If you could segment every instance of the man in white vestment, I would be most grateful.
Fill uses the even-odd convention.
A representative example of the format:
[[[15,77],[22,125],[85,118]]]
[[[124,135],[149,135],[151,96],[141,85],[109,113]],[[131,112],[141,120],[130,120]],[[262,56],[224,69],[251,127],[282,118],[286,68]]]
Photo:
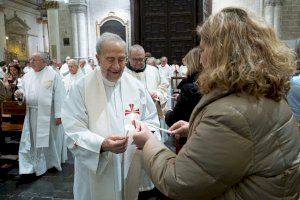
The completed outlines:
[[[162,73],[158,67],[152,66],[145,64],[145,52],[142,46],[136,44],[130,47],[128,56],[129,60],[126,70],[127,72],[135,77],[140,81],[141,81],[146,88],[156,105],[158,114],[160,119],[164,118],[162,110],[167,102],[167,96],[168,88],[169,84],[167,80],[162,74]]]
[[[154,103],[155,103],[159,119],[164,121],[164,115],[162,110],[167,102],[168,81],[161,74],[158,67],[153,66],[145,64],[146,57],[144,48],[137,44],[129,47],[128,61],[129,61],[125,70],[127,72],[138,79],[145,87],[147,91],[150,95]],[[148,195],[155,192],[149,191],[149,190],[154,188],[146,187],[147,188],[140,187],[140,197],[147,194]],[[148,184],[151,185],[150,179]],[[146,174],[142,177],[147,177]]]
[[[68,94],[70,90],[72,85],[80,78],[84,76],[83,72],[80,70],[76,60],[72,59],[70,59],[68,63],[69,69],[69,74],[67,75],[66,76],[63,81],[64,83],[65,89],[67,93]]]
[[[86,74],[92,71],[93,71],[93,69],[88,63],[87,65],[85,59],[80,59],[79,62],[79,66],[81,70],[83,73],[84,74]]]
[[[65,60],[65,63],[61,66],[60,70],[60,74],[63,79],[69,72],[68,63],[70,59],[70,56],[67,56]]]
[[[74,177],[74,186],[73,191],[75,200],[132,200],[137,199],[140,185],[149,184],[141,181],[142,166],[140,152],[132,143],[132,135],[134,128],[132,124],[132,120],[136,120],[143,121],[152,126],[158,127],[159,123],[155,106],[150,96],[141,83],[133,77],[124,71],[126,59],[125,48],[126,50],[126,44],[118,35],[110,33],[105,33],[100,36],[96,46],[97,56],[100,69],[96,69],[83,77],[73,85],[65,101],[62,111],[62,120],[67,138],[67,146],[73,154],[75,158],[74,165],[75,170]],[[154,134],[159,137],[157,130]],[[150,190],[154,185],[150,185]]]
[[[61,126],[61,106],[62,102],[65,97],[65,92],[61,78],[50,66],[46,66],[48,62],[47,54],[43,53],[34,53],[30,60],[32,69],[23,76],[22,83],[14,95],[19,99],[23,99],[26,103],[26,115],[20,142],[19,151],[19,174],[32,174],[34,173],[38,176],[44,174],[48,169],[53,168],[60,171],[62,171],[61,164],[66,158],[66,149],[63,148],[64,142],[64,135]]]

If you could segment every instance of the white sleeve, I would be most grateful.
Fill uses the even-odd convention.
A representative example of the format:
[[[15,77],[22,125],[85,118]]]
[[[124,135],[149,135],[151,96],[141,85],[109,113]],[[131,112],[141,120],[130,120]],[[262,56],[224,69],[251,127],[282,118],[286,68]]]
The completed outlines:
[[[54,112],[55,118],[61,118],[61,107],[65,98],[66,94],[63,83],[60,76],[56,73],[54,83],[54,92],[53,96],[54,100]]]
[[[108,152],[100,153],[101,145],[105,138],[100,136],[96,133],[92,132],[88,129],[88,115],[84,100],[84,78],[82,80],[74,84],[66,98],[62,108],[62,122],[65,132],[67,136],[67,146],[76,158],[84,165],[95,173],[101,173],[102,169],[104,169],[107,163]]]
[[[159,119],[158,116],[157,112],[156,107],[150,95],[147,92],[143,94],[145,95],[145,96],[141,98],[143,106],[142,109],[143,111],[141,117],[141,121],[143,121],[147,123],[154,125],[152,126],[160,127]],[[151,127],[148,128],[152,130],[150,131],[154,131],[154,135],[156,136],[158,140],[161,140],[161,136],[159,130]]]

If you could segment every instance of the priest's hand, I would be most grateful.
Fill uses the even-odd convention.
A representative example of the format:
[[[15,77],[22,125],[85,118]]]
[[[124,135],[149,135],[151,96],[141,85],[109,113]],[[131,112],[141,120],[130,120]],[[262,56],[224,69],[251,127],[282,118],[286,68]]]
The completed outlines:
[[[185,121],[181,120],[177,122],[172,125],[169,129],[169,131],[171,131],[170,135],[174,135],[176,139],[179,139],[181,137],[187,137],[189,130],[189,123]]]
[[[133,136],[133,139],[135,143],[137,148],[141,150],[144,146],[147,141],[152,137],[154,137],[154,136],[147,126],[142,122],[139,124],[138,124],[135,130],[135,132]]]
[[[104,151],[109,151],[117,154],[125,152],[128,144],[128,137],[120,136],[107,136],[109,137],[105,138],[103,142],[102,141],[101,151],[106,152]]]
[[[62,122],[61,123],[61,118],[55,118],[55,123],[57,126],[61,124]]]
[[[157,100],[158,98],[158,94],[157,96],[156,92],[151,93],[150,95],[153,100]]]

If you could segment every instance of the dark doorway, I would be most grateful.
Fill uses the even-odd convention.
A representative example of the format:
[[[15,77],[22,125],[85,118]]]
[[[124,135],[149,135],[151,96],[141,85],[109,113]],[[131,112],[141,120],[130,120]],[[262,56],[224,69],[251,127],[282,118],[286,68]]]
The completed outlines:
[[[211,0],[163,0],[165,1],[157,0],[131,0],[131,14],[133,31],[132,32],[132,43],[137,43],[141,45],[154,56],[158,58],[163,56],[167,56],[169,60],[169,65],[174,59],[181,63],[181,59],[190,49],[199,44],[199,41],[195,30],[197,25],[202,23],[205,18],[211,13]]]

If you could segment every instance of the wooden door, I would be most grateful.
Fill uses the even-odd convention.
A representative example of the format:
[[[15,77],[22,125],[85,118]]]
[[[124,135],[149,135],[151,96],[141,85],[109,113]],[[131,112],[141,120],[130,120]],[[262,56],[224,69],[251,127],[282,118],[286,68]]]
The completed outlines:
[[[180,63],[182,58],[190,49],[199,44],[199,40],[197,39],[196,26],[201,23],[205,17],[211,13],[211,0],[202,1],[196,0],[163,0],[165,1],[157,0],[143,0],[137,1],[131,0],[132,5],[131,7],[132,11],[133,41],[140,44],[154,56],[158,58],[163,56],[167,56],[170,64],[175,60]]]

